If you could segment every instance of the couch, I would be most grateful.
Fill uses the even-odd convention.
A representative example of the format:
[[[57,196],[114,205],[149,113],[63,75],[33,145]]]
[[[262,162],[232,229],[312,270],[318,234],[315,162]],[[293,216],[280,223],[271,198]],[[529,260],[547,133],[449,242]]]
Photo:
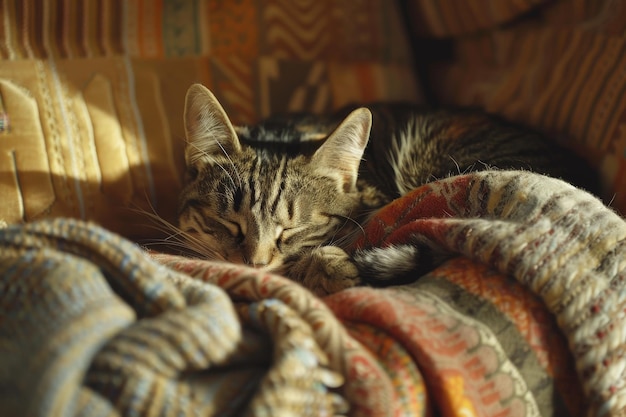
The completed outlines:
[[[409,416],[626,416],[626,58],[625,47],[626,7],[616,0],[551,0],[251,1],[25,1],[0,1],[0,377],[0,416],[108,415]],[[289,279],[241,266],[169,254],[161,247],[171,238],[162,224],[175,221],[176,197],[183,180],[183,105],[186,88],[198,81],[217,95],[235,124],[252,123],[267,115],[289,111],[326,112],[348,103],[393,100],[478,107],[540,130],[583,157],[598,172],[602,188],[595,196],[559,180],[519,171],[483,171],[438,179],[389,204],[374,215],[356,249],[425,240],[452,255],[447,262],[409,284],[384,288],[357,287],[319,298]]]

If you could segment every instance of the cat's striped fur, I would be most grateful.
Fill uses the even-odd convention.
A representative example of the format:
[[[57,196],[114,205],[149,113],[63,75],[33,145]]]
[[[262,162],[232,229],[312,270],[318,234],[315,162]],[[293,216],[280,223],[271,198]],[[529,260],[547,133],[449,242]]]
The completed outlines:
[[[203,256],[241,263],[278,272],[300,282],[319,293],[331,292],[359,282],[360,278],[392,279],[390,265],[400,272],[414,267],[419,255],[401,248],[390,248],[384,253],[359,253],[353,260],[342,249],[360,230],[359,224],[374,210],[424,183],[454,174],[490,168],[531,170],[580,182],[576,175],[581,172],[578,161],[537,134],[514,126],[479,112],[467,111],[426,110],[410,105],[379,104],[353,110],[347,109],[333,116],[293,115],[269,119],[256,126],[235,128],[211,92],[201,85],[194,85],[189,89],[185,108],[187,183],[180,196],[179,225],[194,250]]]

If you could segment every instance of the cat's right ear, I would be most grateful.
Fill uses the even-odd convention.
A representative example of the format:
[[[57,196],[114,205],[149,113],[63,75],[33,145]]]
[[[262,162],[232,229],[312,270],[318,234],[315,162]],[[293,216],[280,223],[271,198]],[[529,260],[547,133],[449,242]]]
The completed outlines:
[[[185,159],[188,167],[194,166],[199,162],[208,162],[215,156],[231,155],[241,150],[241,146],[233,126],[223,108],[210,90],[200,84],[194,84],[187,90],[184,113],[184,120],[186,139]]]
[[[312,164],[322,173],[335,177],[345,192],[352,192],[356,191],[356,185],[361,159],[369,139],[370,132],[372,125],[372,113],[366,108],[360,108],[350,113],[313,155]]]

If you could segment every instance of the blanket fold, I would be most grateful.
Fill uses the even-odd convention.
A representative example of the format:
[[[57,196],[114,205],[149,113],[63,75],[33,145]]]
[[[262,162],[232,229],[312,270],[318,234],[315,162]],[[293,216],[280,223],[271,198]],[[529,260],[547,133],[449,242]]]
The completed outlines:
[[[306,415],[333,414],[333,408],[345,408],[345,403],[325,387],[341,384],[338,376],[321,368],[328,359],[301,335],[287,338],[293,331],[275,336],[274,341],[290,341],[274,346],[276,356],[283,365],[278,371],[265,373],[268,362],[243,368],[224,376],[231,357],[241,357],[245,351],[263,357],[269,345],[250,332],[242,333],[242,325],[234,304],[220,288],[200,282],[155,263],[140,248],[94,225],[72,220],[58,219],[19,227],[13,226],[0,230],[0,277],[0,414],[9,416],[106,415],[113,409],[121,415],[166,414],[171,413],[189,415],[199,412],[217,415],[261,414],[263,409]],[[256,308],[267,328],[271,328],[273,303]],[[280,394],[286,387],[297,392],[284,401]],[[215,374],[204,373],[216,368]]]
[[[625,333],[626,222],[593,197],[560,181],[525,172],[492,171],[468,174],[433,182],[389,204],[372,218],[356,248],[364,250],[392,245],[428,245],[448,254],[449,260],[409,284],[380,289],[354,288],[320,299],[301,286],[285,278],[241,266],[146,252],[98,226],[69,219],[59,219],[0,229],[0,415],[163,415],[167,414],[238,415],[349,415],[353,416],[584,415],[618,416],[626,412]]]
[[[482,263],[514,278],[540,297],[556,318],[561,329],[567,337],[576,360],[576,365],[593,412],[626,411],[626,332],[626,316],[623,312],[626,305],[626,222],[593,196],[559,180],[527,172],[515,171],[484,171],[434,182],[418,189],[383,208],[367,226],[363,237],[356,245],[361,248],[422,242],[441,251],[459,254]]]

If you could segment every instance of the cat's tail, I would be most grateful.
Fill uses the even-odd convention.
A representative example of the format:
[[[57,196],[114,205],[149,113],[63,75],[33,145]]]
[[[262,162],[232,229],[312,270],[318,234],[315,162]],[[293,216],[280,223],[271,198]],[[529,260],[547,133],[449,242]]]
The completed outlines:
[[[381,247],[373,247],[365,249],[356,249],[352,255],[353,260],[359,272],[359,276],[364,284],[379,287],[405,284],[413,282],[451,257],[451,254],[434,247],[426,241],[416,236],[411,242]]]

